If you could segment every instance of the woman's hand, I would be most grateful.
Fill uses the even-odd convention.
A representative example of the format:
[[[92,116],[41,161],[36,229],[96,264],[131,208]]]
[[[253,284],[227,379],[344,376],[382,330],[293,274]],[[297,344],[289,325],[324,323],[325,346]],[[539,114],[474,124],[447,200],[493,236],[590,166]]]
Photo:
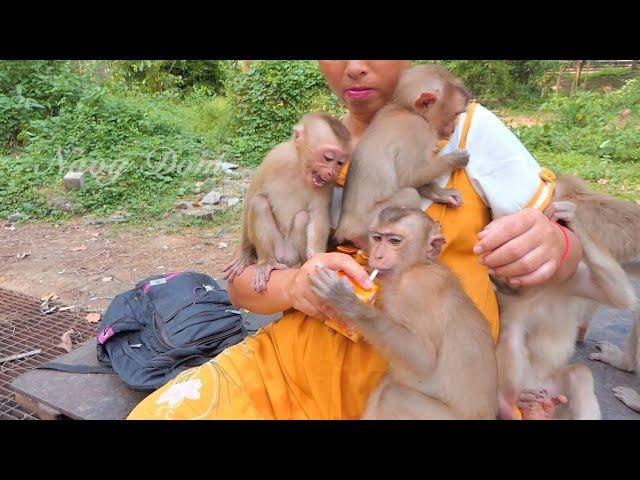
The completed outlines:
[[[323,321],[340,318],[330,305],[322,300],[313,293],[309,276],[315,272],[316,265],[322,265],[332,270],[337,271],[341,270],[358,282],[364,288],[370,288],[372,283],[365,269],[350,256],[342,253],[334,252],[316,254],[298,269],[290,282],[288,290],[293,308],[305,314],[319,319]]]
[[[541,212],[534,209],[525,209],[517,213],[500,218],[490,223],[478,235],[478,242],[472,252],[481,256],[480,262],[489,268],[489,273],[498,277],[507,278],[512,286],[522,286],[542,284],[553,277],[567,277],[574,273],[581,256],[581,249],[577,238],[569,231],[572,250],[562,268],[562,272],[558,272],[558,267],[565,248],[565,239],[562,231]]]

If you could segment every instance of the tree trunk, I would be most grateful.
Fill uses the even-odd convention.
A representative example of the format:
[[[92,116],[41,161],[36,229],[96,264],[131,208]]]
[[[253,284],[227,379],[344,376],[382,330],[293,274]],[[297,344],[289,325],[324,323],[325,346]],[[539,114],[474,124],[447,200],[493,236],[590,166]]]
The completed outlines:
[[[580,81],[583,67],[586,62],[585,60],[581,60],[577,62],[576,67],[576,74],[572,90],[572,93],[574,93],[580,85]]]
[[[635,72],[637,70],[638,66],[638,60],[632,60],[631,67],[631,72]]]

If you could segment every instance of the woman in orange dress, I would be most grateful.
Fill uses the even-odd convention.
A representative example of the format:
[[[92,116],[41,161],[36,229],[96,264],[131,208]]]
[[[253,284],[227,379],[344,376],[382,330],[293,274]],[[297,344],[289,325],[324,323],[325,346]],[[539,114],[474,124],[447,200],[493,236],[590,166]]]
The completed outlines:
[[[369,286],[366,270],[346,253],[331,252],[316,255],[299,268],[273,271],[265,293],[257,294],[252,287],[253,265],[248,268],[228,286],[229,298],[236,305],[260,314],[284,311],[284,316],[203,365],[186,371],[142,401],[129,415],[128,419],[355,419],[361,416],[368,397],[388,368],[386,362],[372,346],[364,341],[354,342],[323,324],[333,316],[332,308],[310,293],[308,276],[317,264],[344,271],[365,287]],[[561,281],[574,273],[582,253],[579,242],[571,233],[571,248],[568,258],[559,266],[565,245],[564,235],[540,212],[549,204],[554,186],[554,175],[540,167],[519,141],[496,116],[477,103],[471,103],[466,113],[461,115],[452,137],[440,141],[441,153],[464,147],[470,152],[470,165],[438,180],[442,187],[459,189],[464,200],[463,206],[455,209],[425,201],[425,212],[440,223],[447,242],[440,259],[458,275],[465,289],[489,322],[495,340],[499,332],[499,311],[488,273],[510,280],[512,285],[534,285],[549,281]],[[348,112],[342,120],[356,145],[377,111],[390,99],[401,72],[411,65],[410,61],[335,60],[319,62],[319,66],[333,92],[343,100]],[[333,206],[340,205],[341,187],[336,187]],[[333,212],[334,224],[338,212]]]

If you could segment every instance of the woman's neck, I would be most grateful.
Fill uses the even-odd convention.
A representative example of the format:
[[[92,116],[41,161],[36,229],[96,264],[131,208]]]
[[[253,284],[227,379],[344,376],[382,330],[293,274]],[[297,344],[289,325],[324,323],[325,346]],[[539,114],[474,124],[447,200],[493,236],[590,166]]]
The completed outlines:
[[[352,137],[352,142],[354,147],[356,145],[367,128],[370,124],[375,114],[357,114],[352,112],[348,112],[343,118],[343,123],[349,131]]]

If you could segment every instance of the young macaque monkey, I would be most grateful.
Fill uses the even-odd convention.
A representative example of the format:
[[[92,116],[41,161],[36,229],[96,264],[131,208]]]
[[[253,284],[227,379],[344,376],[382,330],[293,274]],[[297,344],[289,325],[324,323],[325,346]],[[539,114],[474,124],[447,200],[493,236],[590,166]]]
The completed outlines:
[[[558,175],[554,201],[546,212],[552,219],[556,218],[558,212],[562,212],[575,206],[575,212],[577,217],[592,237],[604,244],[629,275],[640,277],[640,205],[593,191],[585,181],[570,175]],[[595,347],[598,351],[590,355],[590,359],[602,361],[622,370],[631,372],[640,370],[640,312],[635,312],[635,320],[624,351],[609,342],[596,342]],[[580,317],[577,341],[583,343],[590,322],[599,306],[596,302],[585,301],[585,307]],[[632,409],[640,412],[640,394],[629,388],[616,386],[613,390],[616,397]]]
[[[593,238],[606,245],[610,252],[628,274],[640,277],[640,205],[593,191],[586,182],[579,178],[571,175],[558,175],[556,182],[557,186],[553,197],[554,201],[545,212],[553,221],[556,217],[554,212],[575,208],[576,215]],[[588,324],[599,304],[594,303],[590,312],[581,323],[577,341],[583,342],[588,328]],[[565,202],[571,202],[567,208]]]
[[[465,112],[470,95],[462,83],[447,70],[438,66],[421,65],[408,69],[401,75],[391,101],[377,113],[354,151],[346,178],[340,219],[334,236],[339,243],[349,240],[361,249],[366,243],[368,227],[378,211],[385,207],[381,203],[389,198],[402,188],[411,187],[419,190],[421,195],[439,203],[445,203],[453,207],[461,205],[462,200],[458,191],[451,189],[442,189],[434,181],[446,173],[467,166],[469,156],[466,151],[458,150],[451,153],[435,156],[434,151],[439,139],[449,137],[454,132],[458,115]]]
[[[356,328],[389,362],[389,371],[369,397],[363,419],[495,419],[497,412],[497,379],[495,347],[487,321],[464,291],[456,276],[445,266],[436,260],[445,241],[438,225],[418,208],[390,206],[379,212],[369,231],[369,267],[377,270],[381,295],[373,306],[359,302],[350,284],[339,278],[333,271],[321,266],[310,277],[314,293],[332,306],[346,323]]]
[[[253,279],[253,287],[256,292],[264,292],[272,271],[298,266],[315,254],[326,251],[330,227],[330,209],[332,189],[339,171],[350,154],[350,134],[341,122],[328,114],[320,113],[306,114],[293,128],[292,138],[274,148],[268,153],[255,173],[245,197],[239,255],[223,269],[229,282],[240,275],[248,265],[257,263]]]
[[[587,232],[587,227],[576,214],[575,204],[566,201],[561,209],[556,209],[553,218],[566,224],[580,240],[583,250],[583,257],[574,275],[561,283],[556,282],[513,290],[502,282],[497,282],[501,316],[501,330],[497,350],[500,391],[500,418],[517,418],[516,406],[520,407],[523,419],[553,418],[558,419],[600,419],[600,410],[594,390],[592,373],[585,365],[567,365],[575,346],[575,335],[579,320],[591,301],[623,309],[632,308],[636,301],[633,289],[625,273],[606,246]]]

